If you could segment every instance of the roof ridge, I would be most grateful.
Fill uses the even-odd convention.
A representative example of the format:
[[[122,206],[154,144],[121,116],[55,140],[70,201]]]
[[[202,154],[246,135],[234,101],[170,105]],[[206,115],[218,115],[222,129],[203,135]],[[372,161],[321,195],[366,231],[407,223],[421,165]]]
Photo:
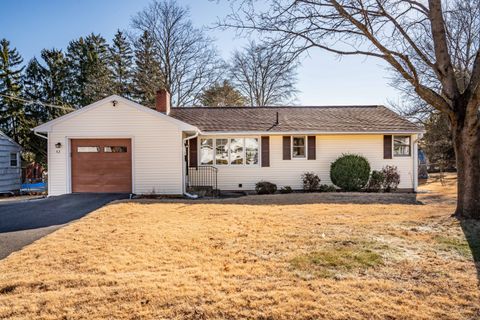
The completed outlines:
[[[191,106],[175,107],[171,107],[171,110],[178,109],[236,109],[283,109],[290,108],[288,109],[301,108],[376,108],[381,107],[388,108],[383,105],[323,105],[315,106],[309,105],[301,106],[297,106],[291,105],[293,106],[225,106],[221,107],[205,106]]]

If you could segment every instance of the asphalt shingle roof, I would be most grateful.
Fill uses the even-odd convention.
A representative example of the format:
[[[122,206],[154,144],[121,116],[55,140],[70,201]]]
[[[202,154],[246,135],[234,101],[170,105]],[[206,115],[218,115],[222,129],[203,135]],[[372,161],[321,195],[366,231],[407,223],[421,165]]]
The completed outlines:
[[[422,128],[407,120],[384,106],[333,106],[311,107],[281,106],[283,107],[184,107],[171,109],[170,116],[197,127],[204,132],[233,132],[237,131],[280,132],[389,132],[421,132]],[[278,124],[276,124],[277,114],[278,112]]]

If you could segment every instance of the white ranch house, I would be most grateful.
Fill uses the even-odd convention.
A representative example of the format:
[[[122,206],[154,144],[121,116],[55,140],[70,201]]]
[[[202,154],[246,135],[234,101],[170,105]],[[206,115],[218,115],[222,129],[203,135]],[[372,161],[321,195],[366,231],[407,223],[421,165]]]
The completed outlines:
[[[318,174],[324,184],[330,184],[329,172],[331,162],[344,153],[355,153],[365,156],[374,170],[379,170],[386,165],[398,166],[401,178],[399,188],[412,191],[417,190],[417,140],[424,130],[383,106],[269,107],[196,107],[170,108],[169,94],[164,91],[158,91],[156,109],[146,107],[121,97],[114,95],[34,128],[35,133],[48,139],[49,195],[58,195],[76,192],[120,192],[124,193],[177,195],[186,194],[190,187],[201,186],[206,183],[214,183],[219,190],[253,190],[256,183],[262,180],[297,189],[302,187],[300,176],[308,170]]]

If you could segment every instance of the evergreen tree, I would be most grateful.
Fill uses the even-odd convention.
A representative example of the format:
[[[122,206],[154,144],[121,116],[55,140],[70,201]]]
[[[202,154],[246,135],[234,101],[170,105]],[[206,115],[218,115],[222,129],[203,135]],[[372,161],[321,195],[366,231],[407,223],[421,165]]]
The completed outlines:
[[[160,64],[157,58],[154,42],[149,32],[145,31],[137,40],[135,46],[135,68],[133,77],[134,89],[135,87],[134,95],[136,100],[143,105],[153,107],[155,104],[155,99],[156,91],[164,86],[161,75]]]
[[[132,94],[132,73],[133,53],[130,45],[124,33],[118,30],[114,37],[113,42],[110,48],[111,60],[111,64],[110,66],[113,78],[113,91],[117,94],[124,97],[130,97]]]
[[[69,67],[69,86],[70,103],[76,107],[82,107],[107,96],[113,93],[113,88],[112,74],[109,68],[110,62],[110,54],[108,45],[103,37],[92,33],[85,38],[81,37],[77,40],[71,41],[67,49],[67,59]]]
[[[0,42],[0,95],[0,129],[6,134],[17,142],[22,144],[24,138],[28,131],[23,104],[22,102],[4,96],[16,97],[20,97],[22,89],[22,75],[23,67],[21,67],[23,60],[15,48],[11,48],[9,41],[3,38]]]
[[[246,100],[235,87],[232,86],[228,80],[224,80],[222,84],[215,83],[215,84],[203,92],[200,96],[200,103],[204,106],[214,107],[237,106],[242,106],[246,104]]]
[[[35,58],[29,62],[25,72],[24,83],[24,96],[30,100],[62,106],[66,106],[65,100],[67,93],[67,85],[66,87],[68,72],[67,63],[64,54],[59,50],[51,49],[53,50],[42,50],[41,54],[42,64]],[[40,103],[32,103],[25,106],[26,117],[32,127],[56,118],[68,112],[67,110],[56,108],[46,106]],[[31,152],[35,161],[46,164],[46,141],[30,133],[28,137],[28,142],[24,146],[24,151]]]
[[[84,38],[80,37],[79,39],[71,41],[68,46],[66,56],[67,56],[68,70],[68,102],[75,107],[79,107],[87,105],[87,99],[84,94],[87,81],[87,67],[88,63],[87,56],[87,45]]]
[[[35,58],[30,61],[25,72],[24,86],[25,96],[30,100],[42,102],[61,106],[66,105],[67,89],[68,67],[66,59],[62,51],[54,49],[50,50],[43,49],[41,53],[42,62],[40,62]],[[46,107],[40,104],[32,104],[25,107],[28,114],[35,114],[38,121],[41,123],[51,120],[66,113],[67,111],[57,108]]]
[[[426,153],[429,163],[435,167],[442,167],[448,169],[455,167],[455,154],[452,135],[450,131],[448,120],[446,116],[437,112],[432,112],[425,124],[426,132],[422,140],[421,144]]]

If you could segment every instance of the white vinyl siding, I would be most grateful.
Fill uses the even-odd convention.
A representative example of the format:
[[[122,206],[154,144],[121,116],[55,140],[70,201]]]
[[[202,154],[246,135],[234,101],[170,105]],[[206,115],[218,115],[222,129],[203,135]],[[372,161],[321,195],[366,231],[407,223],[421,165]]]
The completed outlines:
[[[79,114],[54,125],[49,133],[49,195],[57,195],[71,192],[70,185],[70,157],[69,153],[70,139],[79,138],[132,138],[133,193],[141,194],[155,193],[160,194],[182,194],[182,177],[183,171],[182,162],[182,132],[175,124],[159,117],[132,107],[123,102],[119,102],[115,108],[110,102],[106,103],[98,107]],[[63,145],[60,149],[55,148],[55,144],[59,142]]]
[[[346,135],[316,135],[316,160],[295,161],[297,160],[282,160],[282,135],[270,135],[270,167],[250,166],[218,166],[218,181],[220,190],[253,190],[256,182],[263,180],[277,184],[279,188],[283,186],[290,186],[294,189],[302,189],[300,175],[307,171],[313,171],[319,175],[322,184],[331,184],[329,175],[330,165],[335,159],[345,153],[353,153],[363,155],[369,160],[372,170],[379,170],[386,165],[397,165],[401,178],[399,188],[411,189],[415,187],[415,172],[413,156],[398,157],[391,159],[383,159],[383,135],[374,134],[368,135],[350,134]]]

